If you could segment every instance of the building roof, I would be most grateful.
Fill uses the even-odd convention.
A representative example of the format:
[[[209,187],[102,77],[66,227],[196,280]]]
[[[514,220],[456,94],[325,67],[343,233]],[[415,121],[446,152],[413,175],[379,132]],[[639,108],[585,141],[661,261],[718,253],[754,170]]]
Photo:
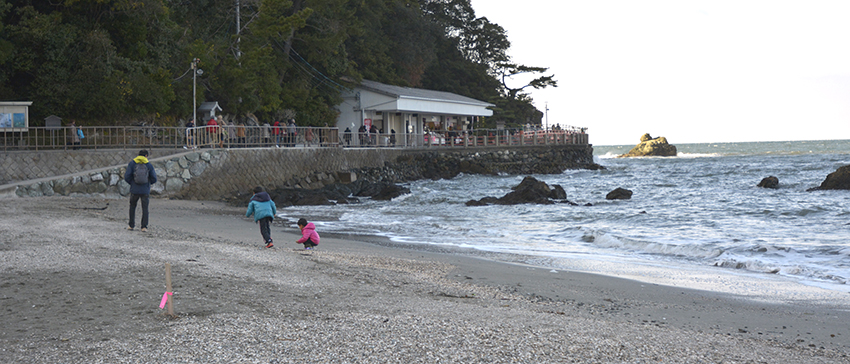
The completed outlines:
[[[198,107],[198,111],[203,110],[221,111],[223,110],[218,104],[218,102],[204,102]]]
[[[373,81],[367,80],[362,80],[359,87],[370,91],[401,99],[409,99],[457,103],[473,105],[485,107],[496,106],[493,104],[468,97],[448,92],[430,90],[406,87],[388,85]]]

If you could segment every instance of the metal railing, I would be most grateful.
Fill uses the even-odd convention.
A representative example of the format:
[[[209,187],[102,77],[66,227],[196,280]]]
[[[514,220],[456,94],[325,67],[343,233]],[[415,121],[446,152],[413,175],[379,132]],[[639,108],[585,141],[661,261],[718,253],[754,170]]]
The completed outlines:
[[[135,126],[87,127],[66,127],[58,128],[30,127],[27,132],[0,132],[0,147],[3,151],[24,150],[130,149],[151,148],[167,149],[226,148],[316,147],[320,148],[359,147],[364,148],[385,147],[408,148],[441,148],[488,147],[560,144],[588,144],[588,134],[578,128],[565,130],[480,129],[472,131],[431,131],[424,133],[380,133],[340,132],[338,128],[306,127],[287,128],[289,127],[224,125],[188,128],[182,127]]]

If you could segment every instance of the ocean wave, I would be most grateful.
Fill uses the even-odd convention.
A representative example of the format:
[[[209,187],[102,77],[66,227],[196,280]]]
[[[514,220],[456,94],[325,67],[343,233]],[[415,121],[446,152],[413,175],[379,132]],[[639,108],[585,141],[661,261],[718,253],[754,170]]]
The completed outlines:
[[[713,266],[724,268],[728,268],[742,270],[759,273],[774,274],[800,278],[806,280],[812,280],[838,284],[848,284],[848,278],[849,277],[813,268],[809,266],[797,265],[786,265],[782,266],[755,259],[742,260],[730,259],[721,259],[714,262]]]
[[[720,157],[723,155],[719,153],[691,153],[679,152],[676,157],[683,158],[711,158]]]
[[[503,196],[525,176],[496,176],[462,175],[449,180],[423,180],[410,183],[411,194],[392,201],[363,200],[360,204],[312,207],[289,207],[278,209],[279,214],[328,221],[320,230],[345,234],[382,234],[398,241],[469,246],[479,250],[511,252],[527,255],[637,261],[661,265],[692,265],[713,269],[733,269],[761,274],[788,276],[805,283],[830,287],[850,279],[850,234],[846,217],[850,215],[841,195],[805,192],[806,188],[816,186],[841,163],[850,164],[848,157],[831,154],[784,156],[765,152],[765,148],[799,150],[818,150],[807,146],[780,143],[687,147],[679,148],[682,158],[613,159],[621,152],[626,152],[631,147],[600,149],[606,170],[567,170],[560,174],[535,176],[551,185],[558,184],[564,188],[570,200],[592,206],[573,206],[566,204],[506,206],[497,205],[472,209],[464,205],[466,201],[487,196]],[[605,195],[619,186],[636,192],[631,200],[606,200]],[[755,186],[763,178],[771,175],[780,177],[781,189],[759,189]],[[832,149],[849,146],[849,142],[828,146]]]
[[[656,241],[634,239],[630,238],[613,236],[612,234],[589,230],[581,240],[592,243],[597,247],[609,249],[627,250],[635,253],[657,255],[700,260],[708,259],[717,257],[724,253],[722,249],[692,243],[684,244],[665,243]]]
[[[603,159],[611,159],[616,158],[623,153],[618,153],[610,152],[610,151],[602,155],[593,156],[596,158]]]

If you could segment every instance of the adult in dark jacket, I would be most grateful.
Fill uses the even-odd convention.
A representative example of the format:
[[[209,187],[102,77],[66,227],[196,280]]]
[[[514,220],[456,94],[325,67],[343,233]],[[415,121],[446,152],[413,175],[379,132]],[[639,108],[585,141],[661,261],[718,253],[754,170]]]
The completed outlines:
[[[149,162],[147,158],[149,154],[147,150],[140,150],[138,156],[129,162],[124,175],[124,179],[130,186],[130,194],[129,225],[127,229],[132,231],[135,227],[135,212],[139,199],[142,203],[142,207],[141,232],[147,231],[149,219],[149,207],[150,191],[151,185],[157,182],[157,177],[154,168]],[[137,165],[144,165],[147,170],[147,179],[146,183],[137,183],[134,177],[134,173]]]
[[[361,125],[358,130],[359,146],[365,146],[367,141],[368,136],[367,135],[368,131],[365,125]]]

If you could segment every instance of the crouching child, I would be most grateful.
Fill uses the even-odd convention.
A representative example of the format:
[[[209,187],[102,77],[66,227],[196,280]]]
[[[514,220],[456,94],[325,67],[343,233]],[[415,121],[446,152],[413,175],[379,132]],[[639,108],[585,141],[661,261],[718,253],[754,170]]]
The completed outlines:
[[[302,237],[295,242],[298,244],[303,244],[305,249],[309,250],[318,245],[320,241],[319,234],[316,232],[314,223],[308,223],[306,219],[302,218],[298,220],[297,224],[300,229],[302,233]]]

